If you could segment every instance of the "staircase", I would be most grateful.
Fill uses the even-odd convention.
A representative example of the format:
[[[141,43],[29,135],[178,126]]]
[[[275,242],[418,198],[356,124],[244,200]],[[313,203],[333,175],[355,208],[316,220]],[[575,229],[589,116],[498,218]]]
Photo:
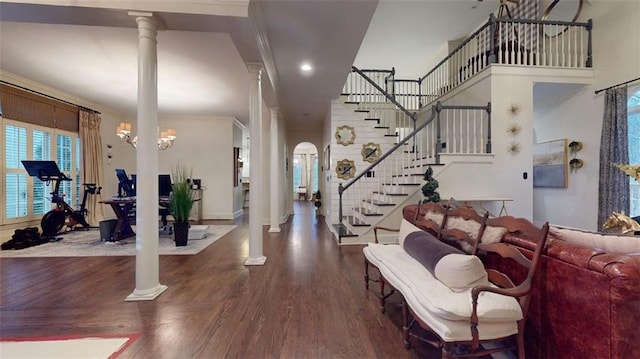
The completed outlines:
[[[357,170],[354,178],[338,180],[337,217],[333,227],[340,244],[354,244],[372,241],[373,227],[383,222],[388,218],[399,215],[403,206],[408,203],[415,203],[422,198],[421,188],[424,183],[423,177],[426,169],[431,166],[437,176],[451,161],[447,154],[490,154],[490,106],[444,106],[439,103],[419,111],[410,112],[399,103],[385,89],[389,75],[385,72],[376,72],[373,76],[354,68],[345,86],[341,100],[344,109],[352,113],[351,125],[357,129],[356,143],[348,149],[338,146],[337,151],[332,151],[332,158],[339,160],[344,156],[354,161]],[[356,158],[358,145],[379,145],[381,152],[379,158],[371,163],[365,162],[365,158]]]

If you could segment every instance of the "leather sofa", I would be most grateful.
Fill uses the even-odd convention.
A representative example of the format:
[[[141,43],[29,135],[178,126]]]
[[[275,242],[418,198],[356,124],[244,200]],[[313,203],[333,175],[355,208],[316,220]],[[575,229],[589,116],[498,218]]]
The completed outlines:
[[[640,253],[630,254],[608,253],[601,249],[578,244],[558,238],[551,231],[534,285],[526,325],[526,346],[527,356],[533,358],[640,358]],[[534,245],[532,240],[518,233],[505,233],[502,241],[518,246],[528,257],[533,253]],[[403,208],[403,217],[424,230],[429,230],[422,220],[424,213],[418,213],[418,205],[409,205]],[[523,276],[523,273],[513,273],[516,266],[496,258],[481,257],[486,267],[500,268],[511,276]]]

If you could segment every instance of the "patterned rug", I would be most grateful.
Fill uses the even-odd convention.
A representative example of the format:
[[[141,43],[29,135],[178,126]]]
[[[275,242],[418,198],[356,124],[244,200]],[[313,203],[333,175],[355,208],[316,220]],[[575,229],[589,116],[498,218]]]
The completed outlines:
[[[92,229],[87,231],[74,231],[63,234],[60,240],[18,250],[0,250],[0,258],[31,257],[76,257],[99,256],[135,256],[135,236],[119,242],[105,242],[100,240],[100,233],[98,229]],[[172,235],[161,231],[159,237],[159,255],[195,255],[237,227],[236,225],[208,225],[208,236],[203,239],[190,239],[185,247],[176,247]],[[5,237],[2,242],[10,239]]]
[[[3,359],[46,359],[78,358],[115,359],[138,338],[138,334],[123,334],[121,335],[96,335],[62,336],[23,338],[4,338],[0,339],[0,357]]]

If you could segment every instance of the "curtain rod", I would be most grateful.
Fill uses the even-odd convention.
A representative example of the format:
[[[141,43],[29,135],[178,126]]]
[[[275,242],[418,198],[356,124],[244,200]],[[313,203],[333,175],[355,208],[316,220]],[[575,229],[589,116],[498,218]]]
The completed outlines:
[[[627,84],[640,80],[640,77],[634,79],[621,83],[605,88],[601,89],[595,91],[595,94],[597,94],[603,91]]]
[[[45,97],[70,105],[78,108],[81,109],[92,112],[96,114],[101,114],[100,112],[80,105],[69,102],[41,92],[37,91],[18,85],[2,80],[0,80],[0,84],[1,83],[17,88],[36,94]]]

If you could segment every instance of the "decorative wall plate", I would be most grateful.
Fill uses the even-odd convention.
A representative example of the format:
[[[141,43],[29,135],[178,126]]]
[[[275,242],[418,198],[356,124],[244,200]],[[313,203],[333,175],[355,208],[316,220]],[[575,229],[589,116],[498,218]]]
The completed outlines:
[[[336,167],[336,171],[338,178],[343,179],[349,179],[353,177],[354,177],[356,169],[355,168],[355,162],[347,159],[343,159],[343,160],[338,161]]]
[[[368,142],[370,143],[364,144],[362,145],[362,149],[361,153],[364,161],[372,163],[379,159],[381,155],[381,150],[380,145],[372,142]]]
[[[342,126],[337,127],[335,135],[338,144],[343,144],[341,145],[347,146],[354,143],[354,141],[356,137],[355,131],[353,127],[346,125]]]

